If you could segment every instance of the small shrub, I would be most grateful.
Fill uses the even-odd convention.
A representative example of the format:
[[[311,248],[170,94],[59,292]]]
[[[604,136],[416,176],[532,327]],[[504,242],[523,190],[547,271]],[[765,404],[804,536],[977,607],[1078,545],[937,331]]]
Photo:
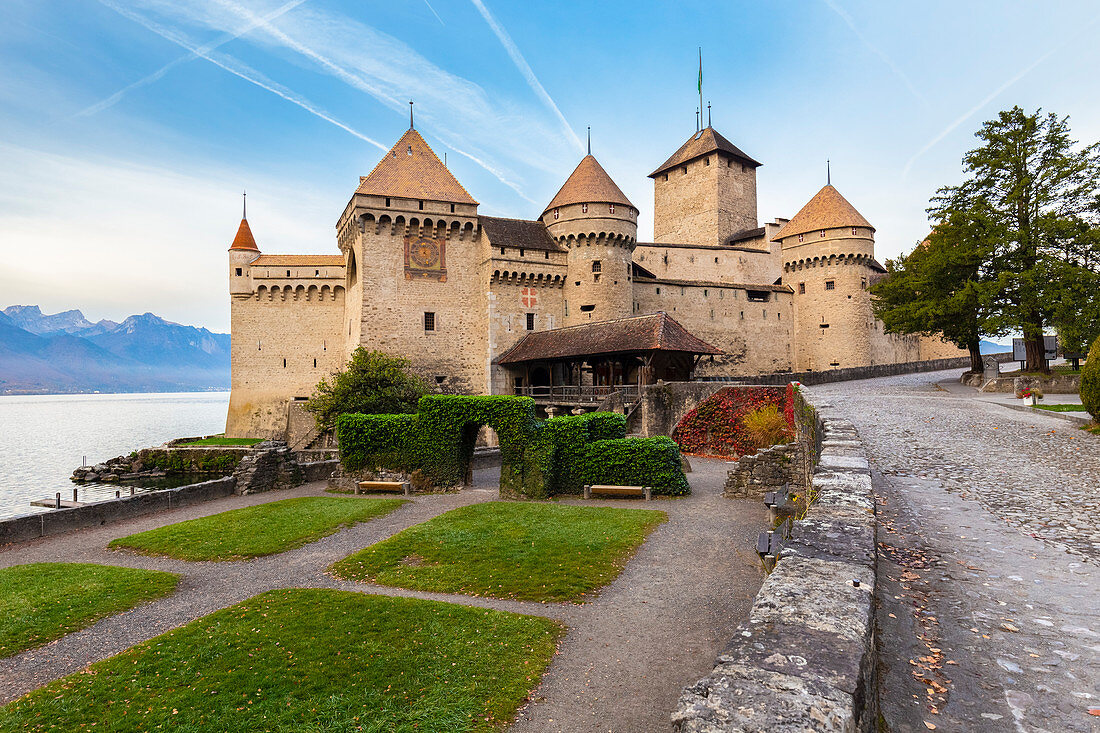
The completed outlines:
[[[691,494],[690,488],[683,472],[679,448],[675,442],[666,436],[650,438],[628,438],[597,441],[589,444],[585,452],[583,484],[644,485],[652,487],[654,494],[678,496]]]
[[[1100,338],[1093,342],[1089,351],[1087,360],[1081,370],[1080,396],[1083,404],[1094,420],[1100,422]]]
[[[778,406],[774,405],[768,405],[748,412],[741,418],[744,426],[746,436],[753,443],[754,447],[758,449],[782,443],[789,443],[793,436],[793,432],[787,422],[785,415],[780,413]]]

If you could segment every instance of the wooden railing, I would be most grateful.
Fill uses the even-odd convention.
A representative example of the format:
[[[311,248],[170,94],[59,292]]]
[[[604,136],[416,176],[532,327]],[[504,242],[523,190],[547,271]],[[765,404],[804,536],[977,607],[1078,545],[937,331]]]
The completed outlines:
[[[576,386],[557,385],[553,386],[520,386],[514,388],[514,394],[531,397],[539,401],[548,401],[573,404],[600,403],[610,395],[614,393],[621,393],[625,404],[632,404],[638,401],[640,397],[640,391],[638,385],[618,385]]]

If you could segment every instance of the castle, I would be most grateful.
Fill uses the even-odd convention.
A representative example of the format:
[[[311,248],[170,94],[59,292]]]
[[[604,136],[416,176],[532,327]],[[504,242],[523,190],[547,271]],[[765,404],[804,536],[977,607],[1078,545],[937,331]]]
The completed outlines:
[[[225,433],[232,436],[269,437],[286,434],[290,405],[309,396],[321,378],[340,370],[357,345],[409,357],[415,369],[442,391],[475,394],[532,394],[553,411],[557,385],[637,385],[668,379],[830,369],[956,356],[962,352],[938,340],[887,334],[872,312],[868,287],[886,273],[874,256],[874,227],[830,184],[821,189],[794,217],[758,225],[756,183],[758,163],[711,127],[699,129],[649,176],[654,184],[654,242],[637,242],[638,211],[591,153],[584,157],[536,221],[480,216],[477,203],[411,125],[352,194],[336,225],[339,255],[262,255],[245,216],[229,251],[233,384]]]

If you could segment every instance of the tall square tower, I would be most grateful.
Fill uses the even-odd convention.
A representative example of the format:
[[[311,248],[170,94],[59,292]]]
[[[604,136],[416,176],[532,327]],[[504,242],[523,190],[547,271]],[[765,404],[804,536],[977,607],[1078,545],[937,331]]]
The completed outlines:
[[[654,180],[654,242],[662,243],[722,245],[734,234],[758,228],[756,170],[761,164],[747,155],[710,126],[695,133],[667,160],[648,176]]]

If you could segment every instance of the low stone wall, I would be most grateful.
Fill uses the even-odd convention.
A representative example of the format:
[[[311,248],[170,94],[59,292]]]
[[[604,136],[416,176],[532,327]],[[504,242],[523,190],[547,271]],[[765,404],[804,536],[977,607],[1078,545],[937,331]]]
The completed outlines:
[[[802,520],[794,523],[793,535],[755,599],[749,618],[717,660],[712,672],[684,691],[671,717],[674,730],[683,733],[714,733],[721,731],[837,731],[870,733],[875,719],[873,688],[874,678],[873,597],[875,585],[876,532],[875,505],[868,462],[853,425],[833,415],[830,405],[814,403],[821,454],[811,482],[811,493],[817,497]]]
[[[1014,377],[1010,375],[1005,375],[989,380],[980,386],[980,392],[1009,393],[1014,394],[1025,388],[1037,388],[1045,394],[1078,394],[1080,390],[1080,375],[1062,375],[1056,374],[1049,377]]]
[[[301,479],[303,483],[310,483],[318,481],[327,481],[337,476],[342,471],[339,459],[330,459],[320,461],[299,463]]]
[[[203,502],[232,495],[237,480],[231,476],[217,479],[171,489],[138,493],[134,495],[31,515],[0,521],[0,545],[54,535],[73,530],[91,527]]]
[[[763,498],[764,493],[789,484],[793,487],[802,487],[806,485],[807,461],[807,447],[803,442],[795,441],[787,444],[777,445],[759,450],[756,454],[742,456],[729,472],[723,495],[730,498]]]
[[[705,377],[699,378],[706,381],[717,381],[738,384],[767,385],[782,385],[792,381],[808,385],[863,379],[913,373],[971,367],[970,358],[967,356],[923,361],[873,365],[831,370],[789,373],[762,374],[753,376]]]

